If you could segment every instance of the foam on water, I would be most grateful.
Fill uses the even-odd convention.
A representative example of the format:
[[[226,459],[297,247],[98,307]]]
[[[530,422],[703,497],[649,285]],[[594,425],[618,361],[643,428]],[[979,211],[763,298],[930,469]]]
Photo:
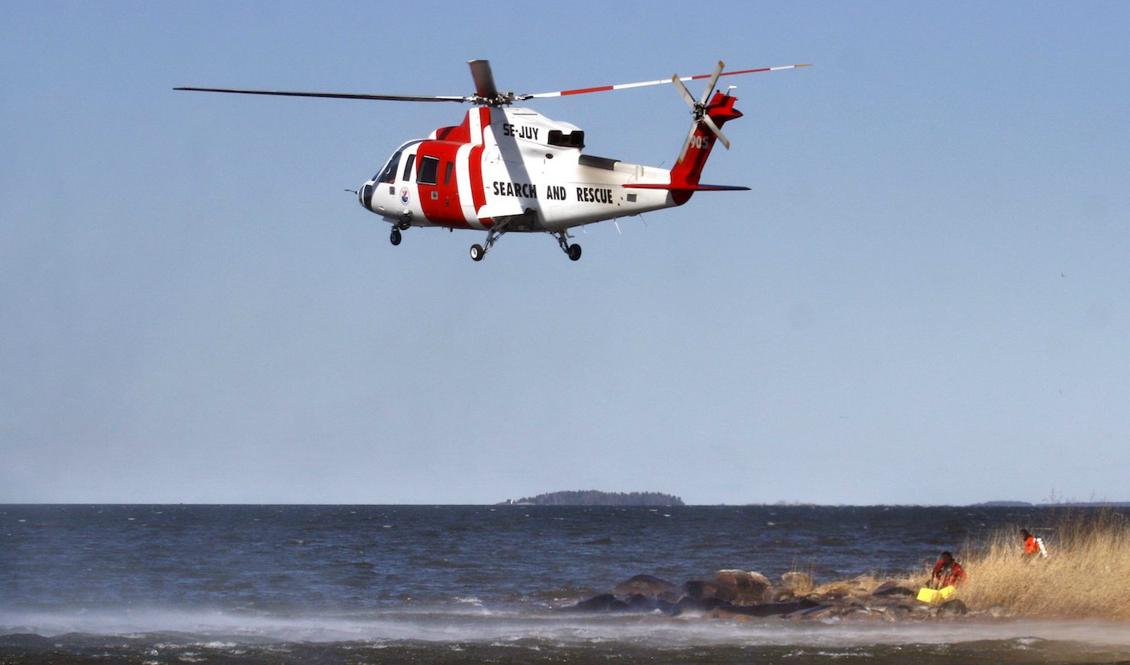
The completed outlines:
[[[1122,624],[1094,622],[1018,620],[880,624],[799,622],[776,619],[736,622],[689,616],[641,615],[596,615],[496,612],[469,605],[465,611],[446,609],[294,616],[246,614],[220,611],[181,611],[169,609],[114,611],[33,612],[0,611],[0,634],[29,633],[51,636],[73,633],[132,636],[157,633],[175,633],[196,636],[203,643],[285,641],[320,642],[364,641],[371,642],[508,643],[531,640],[562,645],[615,643],[662,647],[717,646],[792,646],[814,648],[864,647],[873,645],[950,644],[984,641],[1013,641],[1018,649],[1045,641],[1069,641],[1130,650],[1130,631]]]

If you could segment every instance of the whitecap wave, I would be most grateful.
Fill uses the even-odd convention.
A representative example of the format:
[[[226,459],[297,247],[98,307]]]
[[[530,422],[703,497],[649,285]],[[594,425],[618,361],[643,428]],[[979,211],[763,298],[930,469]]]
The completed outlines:
[[[683,616],[647,615],[591,615],[490,611],[469,602],[463,610],[447,608],[318,615],[270,615],[220,611],[163,609],[50,612],[0,610],[0,634],[32,633],[50,637],[68,633],[103,635],[129,635],[172,633],[193,635],[203,643],[364,641],[369,643],[400,642],[501,643],[521,641],[542,641],[558,645],[616,643],[664,647],[705,646],[789,646],[813,648],[865,647],[870,645],[949,644],[982,641],[1014,641],[1019,648],[1037,641],[1068,641],[1130,649],[1130,633],[1124,624],[1078,621],[1043,621],[1029,620],[878,624],[797,622],[775,619],[735,622]]]

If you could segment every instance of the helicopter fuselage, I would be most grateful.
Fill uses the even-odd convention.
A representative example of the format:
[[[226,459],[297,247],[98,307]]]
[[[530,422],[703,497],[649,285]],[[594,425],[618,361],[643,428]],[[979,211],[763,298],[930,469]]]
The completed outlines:
[[[670,170],[584,154],[584,132],[572,124],[555,121],[529,108],[471,108],[461,125],[437,129],[427,138],[406,142],[394,153],[383,169],[359,188],[360,205],[402,228],[417,226],[483,230],[504,225],[507,232],[560,232],[568,228],[675,206],[687,200],[664,189],[631,188],[634,183],[670,184]]]

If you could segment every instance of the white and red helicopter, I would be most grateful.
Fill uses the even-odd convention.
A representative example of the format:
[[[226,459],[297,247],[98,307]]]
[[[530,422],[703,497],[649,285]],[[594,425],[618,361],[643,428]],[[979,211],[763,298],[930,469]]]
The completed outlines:
[[[570,228],[685,204],[696,191],[748,191],[749,187],[700,184],[700,175],[717,139],[728,149],[731,144],[720,128],[727,122],[742,116],[729,89],[725,92],[714,92],[719,77],[794,69],[809,66],[800,64],[727,71],[720,60],[714,73],[533,94],[498,91],[488,60],[473,60],[469,63],[476,93],[468,96],[416,96],[183,87],[174,90],[297,97],[423,102],[450,102],[474,104],[460,125],[438,128],[425,139],[408,140],[393,153],[383,168],[356,191],[361,205],[392,224],[390,244],[399,245],[404,231],[414,226],[487,231],[484,243],[471,245],[470,258],[480,262],[503,234],[513,232],[542,232],[555,235],[562,250],[575,262],[581,257],[581,246],[570,242]],[[513,102],[637,88],[673,83],[692,110],[693,123],[671,170],[585,154],[584,131],[574,125],[550,119],[535,110],[513,106]],[[682,82],[709,79],[705,92],[697,100]]]

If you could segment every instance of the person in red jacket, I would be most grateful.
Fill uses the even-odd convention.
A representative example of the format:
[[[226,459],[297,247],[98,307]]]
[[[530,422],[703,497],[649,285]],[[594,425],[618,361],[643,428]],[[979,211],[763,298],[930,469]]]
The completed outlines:
[[[1047,549],[1043,540],[1025,529],[1020,529],[1021,536],[1024,541],[1024,545],[1022,557],[1025,561],[1032,561],[1038,558],[1045,558],[1049,557]]]
[[[951,586],[958,586],[962,584],[967,577],[967,575],[961,566],[949,551],[941,552],[940,557],[933,568],[930,583],[932,588],[939,589]]]
[[[1020,529],[1020,537],[1024,538],[1024,559],[1034,559],[1036,554],[1040,554],[1040,544],[1036,543],[1036,537],[1026,529]]]

